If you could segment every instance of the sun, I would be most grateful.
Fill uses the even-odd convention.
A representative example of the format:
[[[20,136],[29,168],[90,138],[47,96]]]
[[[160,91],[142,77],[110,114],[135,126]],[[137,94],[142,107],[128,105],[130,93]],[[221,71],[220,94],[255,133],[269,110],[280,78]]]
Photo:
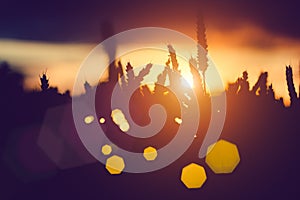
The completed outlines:
[[[183,77],[182,81],[182,85],[185,87],[194,88],[193,77],[191,74],[192,73],[182,73],[182,77]]]

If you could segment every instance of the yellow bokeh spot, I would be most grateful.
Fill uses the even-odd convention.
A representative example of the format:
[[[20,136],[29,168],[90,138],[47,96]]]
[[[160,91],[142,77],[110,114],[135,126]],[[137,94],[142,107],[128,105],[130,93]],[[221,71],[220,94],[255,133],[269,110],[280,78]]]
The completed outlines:
[[[157,155],[157,150],[153,147],[150,146],[146,148],[145,147],[143,155],[146,160],[148,161],[152,161],[156,159]]]
[[[228,173],[232,173],[240,161],[240,158],[237,146],[236,145],[231,143],[224,140],[221,140],[213,144],[208,147],[206,158],[205,161],[212,170],[213,172],[217,174]]]
[[[104,119],[103,117],[99,119],[99,121],[101,124],[105,123],[105,117]]]
[[[109,145],[105,145],[101,147],[103,148],[101,149],[103,154],[105,155],[109,155],[112,151],[112,147]]]
[[[169,94],[169,91],[165,91],[164,93],[163,91],[163,95],[165,95],[165,96]]]
[[[124,114],[123,113],[120,109],[114,109],[111,114],[111,116],[115,124],[119,125],[125,118]]]
[[[181,180],[187,188],[191,189],[196,188],[201,188],[202,186],[205,182],[207,178],[206,175],[205,169],[201,166],[197,164],[193,163],[191,163],[183,168],[182,171],[181,176]]]
[[[127,132],[129,129],[130,128],[128,123],[129,122],[125,121],[119,125],[119,127],[123,132]]]
[[[123,170],[125,168],[125,164],[123,158],[116,155],[115,155],[111,156],[111,157],[107,159],[106,164],[106,168],[110,174],[120,174]]]
[[[90,115],[88,117],[87,115],[84,119],[84,122],[87,124],[89,124],[93,122],[94,121],[94,117]]]
[[[116,125],[118,125],[121,131],[126,132],[128,131],[130,127],[128,122],[125,117],[125,116],[121,110],[119,109],[114,109],[111,114],[112,119]]]
[[[177,117],[174,119],[176,123],[181,124],[182,123],[182,119]]]

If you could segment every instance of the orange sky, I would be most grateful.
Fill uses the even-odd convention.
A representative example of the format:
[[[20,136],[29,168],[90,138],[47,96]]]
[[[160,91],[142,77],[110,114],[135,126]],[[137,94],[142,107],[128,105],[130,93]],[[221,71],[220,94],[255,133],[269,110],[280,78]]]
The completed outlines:
[[[285,66],[291,64],[294,68],[294,78],[297,92],[299,83],[298,68],[300,57],[300,43],[283,37],[273,36],[250,24],[245,24],[237,29],[219,32],[216,27],[210,26],[207,27],[207,35],[209,50],[209,54],[222,76],[224,83],[233,82],[241,75],[244,70],[248,71],[249,75],[250,87],[254,84],[262,71],[269,71],[269,83],[272,83],[277,97],[283,96],[286,104],[289,102],[288,93],[285,80]],[[81,63],[88,54],[96,45],[91,43],[50,43],[15,40],[0,40],[0,59],[6,60],[27,75],[26,82],[26,88],[39,88],[38,76],[46,69],[52,86],[58,86],[59,90],[63,92],[68,89],[72,89],[75,77]],[[163,53],[160,59],[145,53],[145,63],[163,61],[156,64],[164,64],[167,59],[167,53]],[[123,61],[124,65],[128,60],[134,65],[143,64],[135,58],[129,58],[125,56]],[[195,38],[195,30],[186,28],[185,34]],[[195,57],[196,49],[188,51]]]

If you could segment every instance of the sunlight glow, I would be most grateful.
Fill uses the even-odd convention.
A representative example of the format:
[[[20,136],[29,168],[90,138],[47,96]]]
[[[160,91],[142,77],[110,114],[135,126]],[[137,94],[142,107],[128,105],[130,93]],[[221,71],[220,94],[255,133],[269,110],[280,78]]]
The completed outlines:
[[[130,62],[134,68],[135,75],[137,75],[139,71],[140,70],[135,70],[137,67],[146,65],[145,61],[146,62],[150,62],[153,63],[153,67],[148,75],[143,78],[142,84],[147,84],[156,82],[158,74],[162,73],[162,72],[165,68],[164,63],[167,61],[169,53],[166,47],[164,46],[163,45],[161,50],[157,49],[144,49],[130,52],[127,54],[122,56],[121,60],[124,66],[126,66],[126,63],[130,61]],[[193,86],[193,77],[190,71],[189,64],[188,60],[184,57],[178,53],[177,55],[177,59],[179,64],[179,69],[181,73],[182,77],[181,84],[182,82],[182,86],[192,88]],[[169,78],[167,75],[166,79],[165,86],[169,86]]]
[[[181,82],[182,86],[187,87],[193,88],[194,87],[193,82],[193,77],[189,74],[191,73],[184,73],[186,74],[182,74],[183,78]]]
[[[165,96],[169,94],[169,91],[166,91],[162,94]]]
[[[226,31],[221,31],[216,27],[212,26],[207,29],[209,52],[221,75],[225,83],[234,82],[241,74],[246,69],[249,74],[250,89],[252,87],[261,71],[268,71],[269,75],[269,83],[272,83],[277,97],[283,96],[285,105],[289,105],[289,96],[286,88],[285,69],[285,65],[289,64],[294,67],[298,66],[300,49],[299,41],[279,36],[274,36],[258,27],[252,24],[246,24],[234,30]],[[14,68],[21,70],[27,75],[25,79],[25,89],[39,89],[38,74],[47,69],[50,76],[50,85],[58,87],[59,91],[63,92],[68,89],[72,89],[77,70],[81,63],[89,52],[97,44],[81,43],[52,43],[28,41],[0,39],[0,53],[3,59],[12,64]],[[165,44],[161,44],[162,51],[158,57],[152,50],[140,52],[137,56],[130,54],[121,59],[123,65],[129,61],[134,67],[146,62],[158,63],[164,65],[168,58],[168,52]],[[185,47],[180,41],[173,45],[176,51],[180,46],[188,51],[186,57],[197,55],[196,48]],[[249,43],[249,41],[263,41],[267,38],[272,38],[270,46],[265,48]],[[178,56],[179,67],[184,66],[189,66],[189,64]],[[139,44],[128,44],[124,45],[120,44],[117,48],[126,48],[130,45],[142,46]],[[196,34],[194,28],[185,29],[192,36]],[[295,83],[299,86],[300,78],[295,76]],[[100,80],[88,80],[88,82],[94,84]],[[107,60],[105,52],[101,59]],[[83,85],[84,77],[80,77]],[[97,62],[92,66],[99,66]],[[191,80],[187,76],[186,80]],[[84,92],[83,86],[81,91]],[[182,73],[186,73],[181,69]],[[298,86],[296,89],[299,92]]]

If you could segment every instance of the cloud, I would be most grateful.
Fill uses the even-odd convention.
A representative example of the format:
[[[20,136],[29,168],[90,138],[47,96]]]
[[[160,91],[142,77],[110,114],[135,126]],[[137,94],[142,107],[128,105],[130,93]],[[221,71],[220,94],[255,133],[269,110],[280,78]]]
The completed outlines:
[[[225,23],[224,27],[230,28],[235,25],[239,24],[241,25],[244,23],[250,23],[264,29],[269,32],[273,33],[275,35],[280,35],[284,37],[290,37],[300,39],[300,29],[297,22],[300,16],[298,9],[300,5],[299,1],[294,0],[280,1],[272,1],[268,0],[262,1],[254,0],[250,1],[228,0],[223,1],[212,1],[209,5],[210,9],[207,9],[207,15],[211,17],[213,21],[219,24],[221,23]],[[217,14],[210,11],[216,8]]]
[[[300,28],[297,21],[300,17],[298,10],[300,2],[295,0],[277,1],[273,1],[267,0],[263,1],[257,0],[248,1],[232,0],[213,1],[205,0],[190,0],[184,1],[180,0],[166,1],[153,0],[151,1],[124,1],[120,0],[104,1],[94,0],[90,1],[78,0],[77,1],[69,0],[62,1],[56,0],[49,0],[41,1],[35,0],[23,1],[19,0],[17,1],[6,1],[1,4],[0,23],[0,37],[5,38],[11,38],[35,40],[56,41],[81,41],[98,42],[102,40],[101,35],[100,26],[103,21],[110,20],[114,23],[116,33],[131,28],[145,26],[162,26],[172,28],[176,30],[184,32],[194,28],[196,14],[200,9],[203,11],[207,25],[217,27],[220,31],[236,29],[245,24],[253,24],[275,35],[300,40]]]

